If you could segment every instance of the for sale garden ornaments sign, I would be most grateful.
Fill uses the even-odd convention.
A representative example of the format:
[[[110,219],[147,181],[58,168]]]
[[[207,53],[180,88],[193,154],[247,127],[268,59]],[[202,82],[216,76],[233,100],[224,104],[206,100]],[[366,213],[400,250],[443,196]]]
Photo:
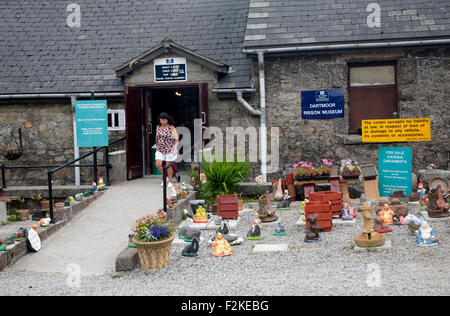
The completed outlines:
[[[407,197],[412,193],[412,149],[408,147],[379,147],[379,187],[380,195],[385,196],[392,195],[394,190],[402,190]]]

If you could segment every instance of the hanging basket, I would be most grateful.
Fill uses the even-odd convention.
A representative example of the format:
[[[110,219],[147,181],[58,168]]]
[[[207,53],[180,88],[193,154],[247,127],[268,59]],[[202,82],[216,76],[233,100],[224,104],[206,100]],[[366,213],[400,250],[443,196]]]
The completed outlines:
[[[19,159],[22,155],[23,154],[22,139],[21,130],[20,127],[18,131],[19,137],[19,141],[17,141],[17,140],[12,129],[11,134],[11,141],[7,147],[4,153],[5,158],[9,160],[15,160]]]
[[[4,155],[6,159],[11,160],[15,160],[19,159],[22,155],[23,153],[22,148],[13,146],[9,147],[7,147],[7,148]]]
[[[171,246],[174,239],[174,234],[171,237],[165,240],[154,242],[140,242],[133,239],[133,243],[136,245],[140,261],[141,267],[146,270],[153,270],[160,269],[165,267],[169,264],[170,258]]]

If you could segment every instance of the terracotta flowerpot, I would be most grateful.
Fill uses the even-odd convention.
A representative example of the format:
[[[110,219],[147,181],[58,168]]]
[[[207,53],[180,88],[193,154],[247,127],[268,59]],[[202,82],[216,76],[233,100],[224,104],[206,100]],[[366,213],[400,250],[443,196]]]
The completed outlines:
[[[171,245],[174,239],[174,234],[171,237],[165,240],[153,242],[141,242],[134,240],[132,241],[136,246],[138,254],[140,261],[141,267],[146,270],[153,270],[160,269],[165,267],[169,264],[170,260]]]
[[[30,215],[30,210],[28,209],[21,209],[17,211],[17,212],[21,218],[22,221],[25,221],[29,219]]]
[[[41,209],[44,210],[49,210],[49,201],[47,200],[43,200],[45,201],[41,201],[40,206],[41,204]]]

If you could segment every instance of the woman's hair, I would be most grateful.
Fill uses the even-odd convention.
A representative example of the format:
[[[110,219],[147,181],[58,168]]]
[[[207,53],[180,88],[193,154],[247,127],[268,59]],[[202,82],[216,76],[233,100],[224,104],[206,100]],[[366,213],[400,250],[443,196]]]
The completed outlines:
[[[173,119],[170,115],[165,112],[163,112],[159,115],[159,119],[166,119],[168,120],[168,124],[170,125],[174,125],[174,123]]]

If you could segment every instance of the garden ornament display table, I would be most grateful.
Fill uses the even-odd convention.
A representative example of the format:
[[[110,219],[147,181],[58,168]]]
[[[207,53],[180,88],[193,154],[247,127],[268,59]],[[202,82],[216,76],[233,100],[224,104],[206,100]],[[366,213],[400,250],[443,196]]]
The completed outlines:
[[[308,198],[310,193],[314,192],[315,185],[320,184],[325,184],[330,183],[330,187],[332,186],[333,180],[337,178],[338,177],[332,177],[329,179],[315,180],[295,181],[295,185],[303,185],[304,189],[305,198]],[[353,179],[345,179],[341,176],[339,176],[339,190],[337,191],[333,190],[333,187],[331,191],[340,192],[343,194],[343,201],[345,202],[349,202],[350,198],[348,188],[348,183],[351,182],[360,182],[359,178]]]

